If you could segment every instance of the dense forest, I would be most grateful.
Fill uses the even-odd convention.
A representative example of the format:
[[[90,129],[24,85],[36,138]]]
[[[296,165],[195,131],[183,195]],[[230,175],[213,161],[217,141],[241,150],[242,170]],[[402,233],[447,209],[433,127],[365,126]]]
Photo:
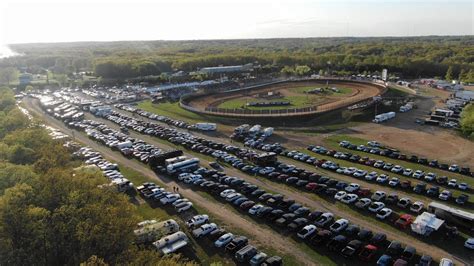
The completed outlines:
[[[134,227],[138,219],[134,211],[135,206],[130,203],[127,197],[112,190],[98,188],[98,184],[107,182],[101,174],[72,170],[80,164],[73,160],[67,150],[61,144],[51,139],[44,128],[34,124],[16,107],[13,93],[8,88],[0,88],[0,265],[78,265],[82,263],[86,265],[126,264],[139,265],[183,265],[176,257],[163,259],[154,250],[141,250],[132,244]]]
[[[57,73],[69,73],[81,71],[94,71],[99,76],[106,78],[127,78],[160,74],[174,70],[193,71],[205,66],[232,65],[258,62],[262,66],[282,69],[286,66],[304,65],[310,67],[315,72],[322,70],[346,74],[379,71],[383,68],[388,68],[390,72],[406,78],[431,77],[438,76],[443,78],[451,65],[454,78],[460,77],[465,81],[474,82],[474,36],[444,37],[431,36],[426,37],[342,38],[265,39],[189,41],[140,41],[118,42],[89,42],[42,44],[14,44],[10,48],[23,55],[0,60],[0,67],[25,67],[30,73],[37,73],[48,69]]]

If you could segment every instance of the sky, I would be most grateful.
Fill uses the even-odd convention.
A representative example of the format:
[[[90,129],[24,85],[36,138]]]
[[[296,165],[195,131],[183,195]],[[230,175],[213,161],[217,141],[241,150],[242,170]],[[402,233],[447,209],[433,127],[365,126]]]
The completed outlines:
[[[455,1],[364,0],[360,1],[342,0],[285,1],[273,0],[209,1],[203,0],[191,1],[187,0],[168,1],[164,0],[146,1],[103,0],[69,1],[48,1],[0,0],[0,46],[16,43],[91,41],[217,39],[311,37],[364,36],[408,36],[431,35],[473,35],[474,19],[474,1]]]

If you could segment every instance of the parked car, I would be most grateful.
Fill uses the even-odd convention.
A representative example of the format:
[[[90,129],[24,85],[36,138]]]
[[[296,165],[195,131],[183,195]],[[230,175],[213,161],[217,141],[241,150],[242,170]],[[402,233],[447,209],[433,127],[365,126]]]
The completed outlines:
[[[218,248],[223,247],[233,240],[235,236],[231,233],[227,233],[221,236],[215,241],[214,245]]]

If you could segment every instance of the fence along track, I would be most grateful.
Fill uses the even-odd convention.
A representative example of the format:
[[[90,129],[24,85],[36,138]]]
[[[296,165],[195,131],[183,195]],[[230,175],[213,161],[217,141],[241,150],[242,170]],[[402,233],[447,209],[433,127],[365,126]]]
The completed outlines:
[[[203,110],[189,105],[190,100],[195,99],[198,97],[205,97],[208,95],[198,95],[192,94],[183,96],[180,100],[180,107],[191,112],[208,115],[239,118],[254,117],[291,117],[304,116],[324,113],[330,111],[335,110],[359,103],[376,96],[384,94],[388,87],[384,84],[369,82],[356,81],[340,79],[330,79],[329,82],[337,82],[352,83],[360,85],[367,85],[376,87],[379,90],[377,94],[368,96],[366,95],[356,95],[352,97],[334,102],[307,107],[272,110],[269,109],[265,110],[231,109],[212,107],[207,107]],[[234,93],[238,92],[245,93],[247,90],[264,87],[275,84],[295,81],[291,80],[292,81],[281,81],[275,82],[233,90],[223,93]],[[307,79],[303,80],[296,80],[299,81],[326,81],[324,80],[316,80]]]

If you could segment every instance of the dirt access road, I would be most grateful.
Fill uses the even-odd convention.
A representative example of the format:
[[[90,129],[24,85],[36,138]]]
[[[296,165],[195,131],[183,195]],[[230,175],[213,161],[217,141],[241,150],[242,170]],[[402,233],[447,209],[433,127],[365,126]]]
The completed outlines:
[[[247,175],[233,168],[226,168],[226,173],[231,176],[236,176],[241,177],[247,181],[255,184],[264,189],[282,194],[313,209],[327,211],[331,212],[340,217],[344,217],[364,228],[368,228],[373,231],[385,233],[389,239],[396,239],[403,243],[413,245],[421,254],[428,254],[435,258],[439,259],[443,257],[449,257],[461,263],[461,259],[456,258],[447,251],[440,248],[434,245],[429,244],[403,232],[399,232],[395,229],[390,230],[376,222],[366,218],[363,214],[352,214],[340,209],[334,203],[323,200],[315,200],[315,194],[298,191],[285,185],[279,184],[268,180]],[[159,147],[166,149],[171,149],[175,147],[158,142],[156,138],[141,134],[131,131],[131,136],[139,138]],[[119,125],[104,119],[97,118],[87,115],[87,117],[104,123],[113,128],[118,129]],[[214,138],[215,140],[228,143],[228,139]],[[122,110],[116,110],[124,114],[130,115],[130,113]],[[288,163],[297,164],[298,163],[288,159]],[[195,156],[190,154],[185,151],[186,156]],[[300,167],[308,168],[308,166],[301,164]],[[148,120],[140,116],[139,119]],[[312,168],[307,170],[316,171]]]
[[[263,246],[270,247],[280,252],[293,255],[302,265],[313,265],[318,264],[311,257],[294,244],[275,232],[261,226],[255,222],[244,218],[236,213],[230,210],[225,205],[215,201],[211,201],[195,192],[190,187],[186,187],[181,183],[176,183],[174,180],[161,175],[157,175],[145,165],[135,160],[130,160],[122,156],[119,152],[115,152],[105,146],[101,145],[87,137],[84,133],[67,128],[63,123],[53,118],[46,114],[39,108],[38,104],[29,99],[25,99],[24,102],[28,110],[42,119],[45,123],[63,131],[65,134],[72,135],[72,131],[76,140],[100,152],[105,158],[119,163],[125,166],[141,173],[150,178],[156,179],[165,184],[166,188],[171,190],[173,186],[180,188],[180,194],[208,211],[212,215],[225,222],[229,226],[245,231],[251,240]],[[141,138],[143,136],[136,136]]]

